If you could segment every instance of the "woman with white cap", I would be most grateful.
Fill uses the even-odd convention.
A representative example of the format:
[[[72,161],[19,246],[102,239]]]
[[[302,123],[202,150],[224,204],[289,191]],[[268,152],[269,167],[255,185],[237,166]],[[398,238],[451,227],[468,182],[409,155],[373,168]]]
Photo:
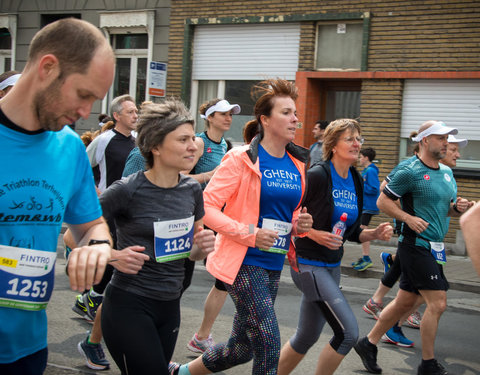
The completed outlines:
[[[201,105],[199,111],[201,116],[205,121],[205,131],[196,134],[196,143],[199,151],[197,155],[198,161],[191,172],[191,176],[201,183],[204,188],[213,175],[221,160],[226,153],[228,146],[223,134],[230,129],[234,114],[239,114],[242,108],[237,104],[230,104],[227,100],[217,98],[209,101]]]
[[[196,142],[198,149],[197,153],[198,161],[189,176],[194,178],[203,185],[204,189],[215,172],[224,156],[228,150],[228,146],[224,137],[224,133],[229,130],[233,119],[233,115],[240,113],[241,107],[237,104],[231,104],[226,100],[217,98],[209,101],[201,105],[199,111],[205,122],[206,131],[196,134]],[[199,329],[188,343],[187,348],[192,352],[200,354],[215,344],[211,335],[212,327],[225,302],[227,295],[227,291],[222,281],[216,280],[207,297],[204,304],[204,314],[201,325]],[[194,264],[193,261],[187,269],[191,279]],[[190,281],[187,277],[187,283]]]

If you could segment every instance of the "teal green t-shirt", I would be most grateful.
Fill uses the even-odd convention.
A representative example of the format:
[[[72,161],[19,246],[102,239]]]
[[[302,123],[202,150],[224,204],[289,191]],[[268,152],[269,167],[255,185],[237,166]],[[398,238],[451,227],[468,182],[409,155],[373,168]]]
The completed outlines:
[[[392,198],[400,198],[402,202],[402,206],[405,211],[410,214],[421,218],[430,224],[427,229],[416,238],[415,243],[418,246],[429,247],[428,243],[423,238],[429,241],[442,242],[448,230],[449,221],[447,216],[450,207],[450,203],[456,199],[457,190],[457,186],[451,169],[440,163],[438,169],[431,168],[425,165],[421,160],[417,158],[396,171],[385,188],[384,192]],[[401,243],[404,239],[404,234],[398,238]]]

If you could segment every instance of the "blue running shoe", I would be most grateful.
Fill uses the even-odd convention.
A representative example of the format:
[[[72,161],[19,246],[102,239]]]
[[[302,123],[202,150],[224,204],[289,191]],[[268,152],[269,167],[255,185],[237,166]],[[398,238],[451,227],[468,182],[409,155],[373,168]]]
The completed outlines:
[[[406,338],[401,329],[401,327],[399,327],[395,324],[392,328],[387,331],[382,337],[382,341],[388,343],[407,348],[412,347],[414,346],[414,342]]]
[[[86,361],[86,365],[90,368],[96,370],[108,370],[110,367],[110,363],[106,358],[101,344],[92,344],[88,343],[88,336],[84,340],[78,343],[78,349],[81,354],[85,357]]]
[[[353,267],[355,270],[360,271],[364,271],[368,268],[373,266],[373,262],[371,261],[370,257],[363,257],[362,259],[361,257],[361,262],[354,266]]]
[[[357,266],[363,261],[363,257],[360,258],[356,261],[351,263],[352,267],[356,267]]]
[[[381,258],[381,260],[384,266],[384,273],[386,273],[390,268],[393,263],[393,260],[391,254],[386,252],[381,252],[380,256]]]

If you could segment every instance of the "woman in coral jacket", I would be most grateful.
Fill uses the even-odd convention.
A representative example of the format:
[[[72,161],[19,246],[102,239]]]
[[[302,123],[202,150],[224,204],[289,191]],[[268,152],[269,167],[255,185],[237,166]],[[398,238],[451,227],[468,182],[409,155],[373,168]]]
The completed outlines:
[[[214,252],[208,258],[207,269],[212,275],[224,282],[236,308],[232,332],[227,343],[218,344],[206,351],[201,357],[172,371],[173,374],[205,374],[221,371],[254,359],[252,374],[276,374],[281,345],[279,328],[274,309],[280,276],[286,253],[293,248],[291,240],[293,236],[307,232],[311,228],[312,218],[301,205],[305,189],[305,168],[308,158],[309,151],[293,143],[298,123],[295,104],[297,91],[293,84],[284,80],[265,80],[253,88],[254,94],[261,94],[254,107],[255,119],[247,125],[258,127],[258,134],[249,145],[235,148],[228,152],[204,192],[205,208],[204,223],[218,233]]]

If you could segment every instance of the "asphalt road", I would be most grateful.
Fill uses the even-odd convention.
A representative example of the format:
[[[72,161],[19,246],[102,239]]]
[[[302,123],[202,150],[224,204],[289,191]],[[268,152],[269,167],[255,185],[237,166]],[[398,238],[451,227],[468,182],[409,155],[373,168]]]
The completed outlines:
[[[437,357],[453,375],[469,375],[480,374],[480,295],[466,292],[448,291],[448,309],[442,317],[437,338],[436,351]],[[91,325],[76,315],[71,309],[76,294],[69,289],[67,278],[63,271],[65,261],[60,253],[57,262],[57,274],[55,290],[48,308],[49,324],[49,362],[45,375],[85,374],[96,373],[86,367],[83,359],[77,350],[77,343],[84,338]],[[203,312],[203,302],[214,281],[202,265],[198,264],[195,273],[192,285],[182,298],[182,323],[173,360],[183,363],[196,357],[185,346],[200,324]],[[415,341],[417,347],[406,349],[383,343],[379,345],[379,363],[385,375],[414,374],[421,358],[421,346],[419,330],[404,327],[404,332],[407,337]],[[294,333],[297,322],[300,296],[289,275],[289,268],[285,266],[276,304],[276,308],[283,344]],[[365,335],[374,324],[374,320],[368,317],[363,311],[361,307],[377,286],[379,280],[342,276],[343,290],[355,313],[360,326],[361,336]],[[318,342],[309,352],[292,374],[313,374],[320,349],[328,342],[333,332],[327,325]],[[216,341],[227,340],[230,331],[234,309],[232,301],[229,298],[214,326],[213,336]],[[362,374],[366,373],[357,354],[352,351],[344,360],[336,374]],[[224,374],[241,375],[251,373],[251,363],[227,370]],[[104,374],[115,375],[121,374],[107,353],[113,367]]]

